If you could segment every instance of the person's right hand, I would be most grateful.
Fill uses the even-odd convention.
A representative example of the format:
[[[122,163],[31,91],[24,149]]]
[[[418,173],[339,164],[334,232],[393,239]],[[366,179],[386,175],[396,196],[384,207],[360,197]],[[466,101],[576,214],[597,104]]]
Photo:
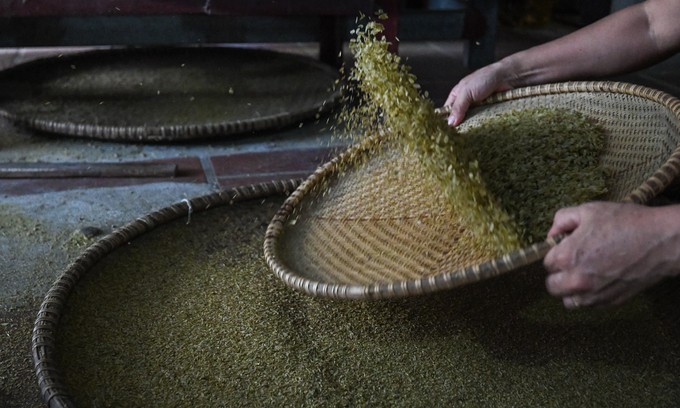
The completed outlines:
[[[503,63],[497,62],[477,70],[463,78],[451,91],[446,101],[445,106],[451,109],[448,119],[449,126],[456,126],[462,122],[469,107],[474,103],[480,102],[494,93],[508,90],[512,88],[510,81],[512,77]]]
[[[571,234],[550,250],[544,258],[544,265],[549,274],[546,280],[547,289],[554,296],[561,297],[566,307],[618,305],[663,279],[680,274],[680,205],[649,207],[630,203],[592,202],[557,211],[548,236],[570,232]]]

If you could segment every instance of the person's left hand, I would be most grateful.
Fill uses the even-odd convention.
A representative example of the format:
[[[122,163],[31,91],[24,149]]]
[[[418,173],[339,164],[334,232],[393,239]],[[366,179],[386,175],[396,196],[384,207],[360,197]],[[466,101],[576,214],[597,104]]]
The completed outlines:
[[[622,303],[664,278],[680,273],[680,205],[661,207],[649,207],[633,204],[596,202],[560,210],[555,214],[554,223],[547,236],[563,233],[572,233],[549,251],[544,260],[544,265],[549,274],[546,280],[546,287],[551,294],[562,298],[565,307],[616,305]]]
[[[482,101],[494,93],[511,89],[510,78],[514,77],[509,65],[503,61],[500,61],[481,68],[468,75],[462,79],[452,88],[444,105],[450,109],[448,121],[449,126],[458,126],[463,120],[468,110],[471,105]]]

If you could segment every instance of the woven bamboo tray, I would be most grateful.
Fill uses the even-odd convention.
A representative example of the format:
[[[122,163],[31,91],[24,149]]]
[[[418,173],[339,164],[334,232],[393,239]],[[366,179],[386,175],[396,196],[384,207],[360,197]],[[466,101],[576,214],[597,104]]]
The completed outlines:
[[[300,184],[300,180],[284,180],[241,187],[197,197],[177,203],[141,217],[115,230],[87,248],[57,279],[47,293],[38,311],[32,334],[32,356],[42,399],[50,408],[74,407],[76,406],[63,379],[61,369],[58,363],[56,337],[59,323],[68,299],[76,286],[92,267],[117,249],[126,245],[136,238],[162,225],[183,217],[190,217],[192,213],[202,212],[212,208],[277,195],[290,193]]]
[[[373,151],[366,144],[351,148],[316,171],[288,198],[269,226],[264,243],[265,258],[272,271],[290,287],[315,296],[357,299],[403,297],[430,293],[482,280],[526,266],[541,259],[559,240],[553,238],[490,260],[470,258],[460,243],[465,232],[459,225],[443,223],[444,198],[424,191],[420,181],[424,175],[404,170],[417,168],[398,151],[383,150],[354,167],[340,169],[343,162],[356,162],[355,158]],[[578,111],[598,122],[606,131],[607,141],[602,163],[609,171],[607,200],[646,204],[668,186],[680,172],[680,101],[665,93],[637,85],[608,82],[573,82],[524,88],[495,95],[471,111],[463,126],[474,126],[480,121],[506,111],[540,107],[560,107]]]
[[[265,50],[230,47],[194,47],[188,48],[127,49],[93,51],[81,54],[44,59],[16,66],[0,74],[0,110],[4,116],[25,127],[52,134],[118,141],[164,142],[228,136],[292,125],[331,109],[338,96],[334,84],[338,76],[336,70],[311,58]]]
[[[83,252],[52,285],[39,310],[33,331],[32,348],[35,370],[45,404],[50,407],[97,406],[380,406],[551,406],[556,401],[568,401],[574,406],[668,406],[678,399],[677,381],[680,377],[677,285],[666,285],[619,308],[597,311],[567,311],[545,291],[542,276],[531,268],[457,290],[429,296],[374,302],[329,302],[292,291],[269,272],[259,249],[265,226],[261,222],[272,216],[285,197],[266,197],[291,192],[300,183],[289,181],[250,186],[187,200],[143,216],[97,241]],[[574,397],[573,388],[583,391]]]

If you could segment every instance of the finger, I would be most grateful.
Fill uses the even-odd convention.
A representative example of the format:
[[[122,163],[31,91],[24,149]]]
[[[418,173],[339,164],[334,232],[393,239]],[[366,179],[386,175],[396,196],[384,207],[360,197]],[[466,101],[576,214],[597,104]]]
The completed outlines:
[[[543,262],[544,269],[550,274],[554,274],[559,272],[564,269],[560,265],[557,258],[556,251],[557,247],[553,247],[544,257]]]
[[[544,267],[549,274],[558,273],[556,272],[571,270],[575,267],[575,260],[573,256],[574,252],[571,247],[572,241],[569,236],[565,238],[557,245],[548,251],[543,260]]]
[[[458,95],[458,85],[451,90],[451,91],[444,105],[444,106],[448,108],[448,113],[447,122],[449,126],[456,126],[462,122],[462,118],[461,118],[459,113],[454,112],[454,106],[457,100],[459,100]]]
[[[448,106],[446,107],[453,105],[454,101],[456,100],[457,94],[458,86],[455,86],[450,92],[443,106]]]
[[[596,289],[596,283],[592,275],[563,271],[563,272],[554,273],[547,276],[545,282],[546,288],[551,295],[559,297],[572,296],[590,292]]]
[[[565,297],[562,299],[564,307],[571,310],[577,309],[583,306],[585,306],[582,302],[582,300],[577,296],[567,296],[569,297]]]
[[[552,225],[548,233],[548,237],[564,233],[569,233],[575,230],[580,225],[581,221],[580,212],[577,206],[558,210],[555,214]]]
[[[563,303],[566,309],[573,309],[586,307],[593,308],[604,308],[614,305],[621,304],[630,299],[633,295],[625,291],[624,285],[617,283],[613,283],[605,288],[604,290],[591,294],[587,293],[563,296]]]
[[[455,126],[459,125],[463,121],[468,110],[472,102],[472,97],[465,95],[459,95],[455,99],[451,105],[451,111],[449,115],[448,122],[449,126]]]
[[[589,308],[602,308],[607,306],[611,306],[609,302],[603,302],[597,295],[585,294],[581,294],[577,295],[568,296],[563,298],[563,302],[566,308],[571,309],[588,307]]]

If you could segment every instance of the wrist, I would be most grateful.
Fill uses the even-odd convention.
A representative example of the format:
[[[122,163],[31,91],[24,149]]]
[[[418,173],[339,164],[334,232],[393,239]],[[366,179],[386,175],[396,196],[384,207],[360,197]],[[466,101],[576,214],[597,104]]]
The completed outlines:
[[[542,48],[536,47],[531,49],[519,52],[502,59],[499,63],[502,64],[502,71],[510,87],[516,88],[534,85],[538,85],[562,80],[569,77],[568,73],[563,70],[564,63],[544,56]]]
[[[523,73],[524,71],[521,62],[521,58],[516,54],[508,56],[495,63],[497,66],[496,70],[503,85],[509,89],[527,86],[532,84],[528,81],[528,77]]]

